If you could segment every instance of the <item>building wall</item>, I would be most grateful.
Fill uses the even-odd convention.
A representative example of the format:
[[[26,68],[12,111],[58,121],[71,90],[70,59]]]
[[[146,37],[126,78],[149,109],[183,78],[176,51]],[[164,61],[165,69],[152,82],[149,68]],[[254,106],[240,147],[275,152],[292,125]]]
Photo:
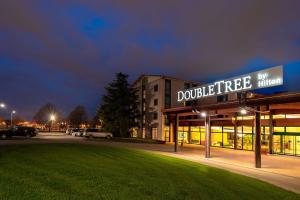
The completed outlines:
[[[150,107],[153,108],[153,112],[157,112],[157,119],[151,121],[151,125],[153,128],[157,128],[157,134],[151,134],[150,128],[145,130],[148,135],[152,135],[152,139],[155,139],[165,141],[165,117],[161,111],[165,106],[165,79],[171,80],[171,107],[183,106],[183,103],[177,103],[177,91],[184,89],[185,83],[196,84],[195,82],[187,81],[174,78],[170,77],[158,76],[144,76],[140,78],[138,82],[137,80],[133,86],[138,89],[139,99],[138,97],[140,103],[139,107],[141,112],[143,111],[142,105],[143,99],[142,84],[143,78],[148,78],[148,83],[146,88],[147,98],[146,96],[147,101],[150,101]],[[140,127],[138,130],[138,136],[143,138],[143,128],[142,124],[143,120],[143,116],[139,120]],[[158,90],[156,93],[154,90],[155,85],[158,85]],[[158,101],[158,105],[154,105],[154,101],[156,98]]]
[[[138,137],[145,137],[160,140],[165,140],[166,136],[165,128],[169,128],[170,132],[172,129],[169,125],[165,125],[165,116],[161,111],[165,106],[165,80],[171,80],[171,108],[185,106],[185,103],[181,102],[177,102],[177,91],[187,89],[185,84],[189,83],[191,88],[197,85],[202,85],[196,82],[178,79],[170,77],[160,76],[153,76],[151,75],[147,76],[142,76],[135,82],[134,87],[138,89],[139,99],[140,105],[139,107],[141,112],[143,112],[143,96],[142,87],[143,79],[147,78],[148,82],[146,86],[146,92],[147,96],[145,100],[150,101],[150,107],[153,108],[153,112],[157,112],[157,119],[151,121],[150,125],[154,128],[157,128],[157,134],[152,134],[151,128],[146,128],[144,135],[143,132],[143,128],[145,128],[143,125],[143,117],[139,118],[140,123],[140,127],[138,131]],[[211,97],[209,98],[205,98],[197,101],[200,104],[207,104],[218,103],[218,97]],[[237,94],[229,94],[226,100],[228,101],[237,100]],[[154,99],[158,99],[158,105],[154,105]],[[158,90],[156,93],[154,90],[155,85],[158,85]],[[173,135],[170,133],[170,138]]]

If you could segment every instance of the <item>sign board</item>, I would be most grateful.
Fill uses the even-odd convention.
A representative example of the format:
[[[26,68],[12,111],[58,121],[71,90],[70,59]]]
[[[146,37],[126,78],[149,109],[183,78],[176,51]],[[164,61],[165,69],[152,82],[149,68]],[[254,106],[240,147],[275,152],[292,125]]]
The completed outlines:
[[[270,68],[252,73],[224,80],[222,80],[209,84],[202,85],[177,92],[178,102],[195,100],[207,97],[211,97],[223,95],[233,93],[252,90],[273,87],[278,86],[283,84],[283,66],[278,66],[276,67]]]

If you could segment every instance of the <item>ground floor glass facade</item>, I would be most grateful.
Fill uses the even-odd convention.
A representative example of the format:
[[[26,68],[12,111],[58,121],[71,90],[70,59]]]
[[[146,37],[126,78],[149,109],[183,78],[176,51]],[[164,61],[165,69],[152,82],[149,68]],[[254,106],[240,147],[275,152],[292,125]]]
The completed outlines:
[[[300,127],[277,127],[274,129],[273,144],[273,149],[274,153],[281,154],[289,155],[300,156]]]
[[[273,144],[273,152],[276,154],[280,154],[293,155],[300,156],[300,127],[274,127]],[[216,147],[229,148],[234,149],[234,141],[235,133],[234,126],[211,126],[211,146]],[[205,145],[205,126],[178,126],[178,141],[186,143]],[[255,127],[251,126],[237,126],[237,135],[236,148],[240,150],[245,150],[254,151],[254,131]],[[261,135],[262,151],[268,152],[270,139],[270,128],[267,126],[261,126]]]

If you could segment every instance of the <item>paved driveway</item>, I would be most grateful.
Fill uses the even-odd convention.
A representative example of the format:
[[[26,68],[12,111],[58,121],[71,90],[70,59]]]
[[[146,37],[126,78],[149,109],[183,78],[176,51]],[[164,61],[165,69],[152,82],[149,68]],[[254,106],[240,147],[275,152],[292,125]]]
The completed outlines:
[[[300,157],[294,157],[271,155],[262,155],[262,169],[256,169],[254,166],[254,152],[248,151],[239,151],[228,149],[216,148],[212,148],[211,152],[212,158],[208,159],[204,158],[204,150],[203,146],[195,145],[186,145],[183,147],[179,147],[179,151],[175,153],[173,144],[149,144],[129,143],[111,142],[103,140],[90,140],[79,137],[74,137],[60,133],[41,133],[38,137],[31,139],[4,140],[0,140],[0,149],[3,145],[16,144],[49,143],[84,143],[94,145],[106,145],[118,147],[141,149],[161,154],[188,160],[211,166],[228,170],[233,172],[252,177],[265,181],[300,194]]]

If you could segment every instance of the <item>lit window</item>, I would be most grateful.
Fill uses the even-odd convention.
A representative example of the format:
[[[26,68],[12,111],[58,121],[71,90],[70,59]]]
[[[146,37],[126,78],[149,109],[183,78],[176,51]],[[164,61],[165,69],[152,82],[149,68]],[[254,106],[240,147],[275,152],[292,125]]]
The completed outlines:
[[[152,128],[152,139],[158,139],[158,128]]]
[[[283,114],[279,114],[281,115],[273,115],[273,119],[284,119],[285,117],[285,115]]]
[[[300,114],[287,114],[286,117],[287,118],[293,119],[298,118],[300,118]]]

